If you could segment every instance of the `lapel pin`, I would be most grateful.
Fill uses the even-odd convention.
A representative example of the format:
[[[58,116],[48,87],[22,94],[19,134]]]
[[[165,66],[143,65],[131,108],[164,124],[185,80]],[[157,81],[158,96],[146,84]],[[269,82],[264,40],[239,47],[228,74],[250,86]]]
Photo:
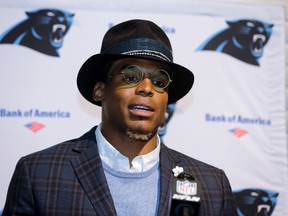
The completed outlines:
[[[173,174],[174,172],[174,177],[177,177],[180,173],[184,172],[184,169],[182,167],[176,166],[176,167],[172,169]]]

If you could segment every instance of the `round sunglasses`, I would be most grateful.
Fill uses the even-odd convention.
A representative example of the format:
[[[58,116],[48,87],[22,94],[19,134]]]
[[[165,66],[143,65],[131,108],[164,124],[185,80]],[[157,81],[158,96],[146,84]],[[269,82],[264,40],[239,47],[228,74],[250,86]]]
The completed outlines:
[[[164,92],[165,90],[169,85],[172,81],[170,78],[169,74],[166,70],[162,69],[157,69],[151,73],[145,73],[141,67],[136,65],[128,65],[128,66],[121,70],[121,74],[122,74],[125,81],[132,86],[135,86],[139,84],[144,78],[144,77],[148,76],[152,83],[154,89],[159,92]]]

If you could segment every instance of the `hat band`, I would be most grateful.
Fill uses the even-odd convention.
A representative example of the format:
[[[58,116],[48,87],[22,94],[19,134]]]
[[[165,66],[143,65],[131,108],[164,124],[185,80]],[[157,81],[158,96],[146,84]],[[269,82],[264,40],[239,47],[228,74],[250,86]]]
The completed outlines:
[[[155,57],[165,61],[172,62],[173,62],[173,59],[172,52],[163,45],[157,41],[147,38],[138,38],[136,39],[132,39],[128,40],[118,43],[111,47],[101,52],[103,54],[112,54],[133,55],[143,55]]]

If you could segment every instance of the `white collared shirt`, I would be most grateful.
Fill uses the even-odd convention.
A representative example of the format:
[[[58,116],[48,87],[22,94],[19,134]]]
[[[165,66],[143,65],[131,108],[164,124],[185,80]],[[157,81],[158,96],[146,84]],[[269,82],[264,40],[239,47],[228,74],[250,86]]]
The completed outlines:
[[[143,172],[148,170],[154,166],[158,161],[159,163],[160,145],[160,138],[158,134],[157,136],[157,144],[155,149],[149,153],[145,155],[136,156],[131,162],[132,166],[130,169],[130,167],[129,158],[120,153],[117,149],[116,149],[106,140],[101,131],[102,127],[102,124],[100,123],[95,132],[98,148],[101,160],[107,164],[109,166],[114,169],[118,171],[125,172]]]

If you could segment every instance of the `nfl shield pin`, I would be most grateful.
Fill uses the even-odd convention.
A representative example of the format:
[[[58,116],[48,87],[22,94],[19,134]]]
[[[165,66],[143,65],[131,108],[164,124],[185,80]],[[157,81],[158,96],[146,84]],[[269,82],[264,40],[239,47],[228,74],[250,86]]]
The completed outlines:
[[[185,179],[186,180],[181,180],[177,179],[176,188],[177,193],[185,195],[189,195],[192,196],[197,194],[197,184],[196,182],[192,182]]]
[[[170,216],[191,215],[195,216],[199,215],[200,208],[201,202],[201,183],[196,181],[192,175],[182,171],[184,170],[177,168],[174,170],[172,170],[175,178],[173,178],[172,183],[172,198],[171,203]]]

